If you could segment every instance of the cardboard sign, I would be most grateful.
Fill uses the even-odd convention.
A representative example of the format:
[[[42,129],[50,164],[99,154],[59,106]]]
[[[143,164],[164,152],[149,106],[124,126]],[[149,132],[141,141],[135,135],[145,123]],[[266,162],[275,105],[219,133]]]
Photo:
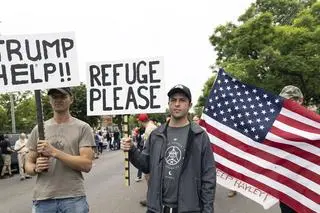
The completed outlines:
[[[146,59],[127,60],[110,62],[94,63],[87,63],[87,115],[106,115],[127,114],[150,113],[160,113],[165,112],[166,103],[167,101],[164,87],[163,72],[163,58],[144,58]]]
[[[274,205],[279,202],[279,200],[267,193],[257,188],[230,175],[224,172],[219,169],[216,169],[216,171],[217,183],[225,187],[226,188],[236,191],[242,194],[252,200],[253,200],[263,206],[264,209],[268,209]]]
[[[76,50],[74,33],[57,33],[53,34],[20,35],[6,36],[0,36],[0,93],[52,88],[71,86],[77,86],[80,84],[78,71]]]

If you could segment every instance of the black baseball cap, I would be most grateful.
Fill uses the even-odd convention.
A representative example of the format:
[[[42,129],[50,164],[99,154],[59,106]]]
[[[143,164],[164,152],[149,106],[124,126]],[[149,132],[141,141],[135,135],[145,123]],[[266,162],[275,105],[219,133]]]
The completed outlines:
[[[70,87],[64,87],[62,88],[53,88],[48,90],[48,95],[50,95],[55,91],[57,91],[63,94],[72,96],[72,92]]]
[[[191,93],[189,88],[181,84],[179,84],[177,85],[170,89],[170,90],[167,95],[168,95],[169,99],[173,94],[178,93],[182,93],[186,95],[186,96],[190,101],[190,103],[192,99],[191,97]]]

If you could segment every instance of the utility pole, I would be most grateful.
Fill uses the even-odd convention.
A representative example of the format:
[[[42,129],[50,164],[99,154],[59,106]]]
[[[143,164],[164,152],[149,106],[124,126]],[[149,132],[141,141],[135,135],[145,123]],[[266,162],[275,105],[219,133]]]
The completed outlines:
[[[10,93],[10,97],[11,113],[12,129],[12,133],[16,133],[16,127],[15,116],[14,101],[14,97],[13,93]]]

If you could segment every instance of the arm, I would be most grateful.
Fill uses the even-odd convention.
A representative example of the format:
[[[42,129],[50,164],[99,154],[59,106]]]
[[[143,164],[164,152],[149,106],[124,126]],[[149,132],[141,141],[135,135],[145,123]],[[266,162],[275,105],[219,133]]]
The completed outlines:
[[[21,146],[20,147],[20,142],[18,141],[15,143],[14,150],[18,152],[25,147],[25,145]]]
[[[22,146],[18,149],[14,148],[16,149],[14,150],[18,152],[25,147],[25,145]]]
[[[202,156],[201,175],[201,197],[200,197],[202,204],[203,207],[202,212],[205,213],[212,213],[214,212],[213,205],[215,197],[216,181],[216,173],[215,164],[211,147],[211,144],[207,135],[206,133],[203,140],[204,144],[202,152]]]
[[[55,148],[47,142],[41,141],[39,142],[37,148],[38,152],[45,156],[49,157],[53,157],[60,160],[61,161],[66,165],[71,168],[78,171],[84,172],[88,172],[91,170],[92,166],[93,152],[91,147],[80,147],[79,151],[81,155],[77,156],[71,155],[64,152]]]
[[[28,154],[27,155],[27,156],[24,169],[25,169],[25,172],[29,175],[33,175],[33,176],[37,174],[34,171],[36,166],[36,162],[37,154],[35,151],[31,151],[31,149]]]
[[[47,157],[38,157],[38,156],[37,152],[33,151],[30,151],[27,156],[27,157],[24,168],[26,173],[33,176],[49,168],[49,158]]]
[[[150,172],[149,163],[149,155],[144,152],[144,149],[141,153],[137,148],[133,146],[131,150],[129,152],[129,159],[132,164],[137,168],[140,169],[143,173],[147,174]]]
[[[30,140],[28,140],[27,146],[29,150],[28,154],[26,155],[25,168],[24,166],[25,172],[29,175],[36,175],[35,169],[36,167],[36,163],[38,155],[38,154],[36,151],[37,144],[37,140],[38,136],[37,137],[38,130],[35,126],[31,133],[30,138]]]
[[[53,154],[53,157],[60,160],[65,164],[71,168],[75,170],[83,172],[87,172],[87,173],[91,170],[92,166],[93,152],[91,147],[81,147],[79,151],[80,151],[80,155],[79,156],[75,156],[68,154],[65,153],[59,150],[57,150],[57,152]]]
[[[9,141],[8,140],[6,141],[7,145],[7,151],[12,152],[16,151],[15,150],[11,148],[11,145]]]

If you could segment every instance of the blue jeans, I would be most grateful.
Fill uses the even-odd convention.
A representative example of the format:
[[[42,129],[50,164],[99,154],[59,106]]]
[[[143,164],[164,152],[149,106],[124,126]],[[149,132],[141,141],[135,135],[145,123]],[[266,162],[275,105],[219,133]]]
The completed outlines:
[[[82,197],[76,197],[60,199],[56,199],[40,200],[33,201],[32,213],[88,213],[89,211],[89,207],[85,196],[80,196]]]

